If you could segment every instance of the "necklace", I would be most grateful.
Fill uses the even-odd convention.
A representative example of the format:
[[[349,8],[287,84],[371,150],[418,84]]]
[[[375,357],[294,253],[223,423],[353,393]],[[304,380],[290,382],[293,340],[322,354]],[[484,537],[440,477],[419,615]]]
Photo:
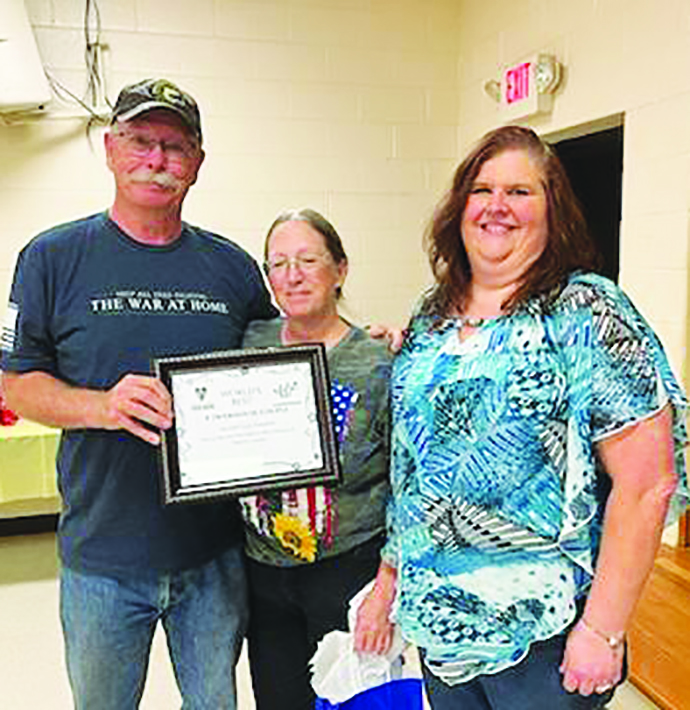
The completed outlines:
[[[465,327],[476,328],[480,327],[491,319],[489,318],[481,317],[461,316],[463,315],[457,317],[458,327],[461,329]]]

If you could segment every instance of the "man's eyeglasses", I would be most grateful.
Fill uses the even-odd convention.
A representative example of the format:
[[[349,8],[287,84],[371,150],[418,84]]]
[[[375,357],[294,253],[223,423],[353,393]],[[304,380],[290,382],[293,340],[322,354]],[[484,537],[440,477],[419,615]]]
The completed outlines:
[[[191,142],[185,141],[169,141],[154,139],[144,134],[119,131],[115,134],[124,140],[127,145],[127,149],[134,155],[138,157],[145,158],[149,156],[155,151],[156,147],[160,146],[161,151],[170,161],[177,162],[181,162],[194,156],[197,150],[197,146]]]
[[[284,256],[277,256],[264,262],[264,268],[267,274],[282,274],[286,273],[289,267],[299,268],[302,272],[307,273],[315,271],[326,263],[329,255],[314,253],[303,253],[291,258]]]

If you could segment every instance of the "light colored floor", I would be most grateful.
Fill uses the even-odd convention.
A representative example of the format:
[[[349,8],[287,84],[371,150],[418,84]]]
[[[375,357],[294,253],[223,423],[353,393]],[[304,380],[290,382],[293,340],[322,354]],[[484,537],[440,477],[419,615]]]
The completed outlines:
[[[0,538],[0,707],[4,710],[70,710],[71,702],[64,666],[61,634],[58,617],[58,586],[54,534]],[[164,641],[158,634],[155,639],[150,670],[141,710],[174,710],[181,705],[170,667]],[[611,706],[611,710],[655,710],[656,706],[635,690],[629,683],[620,689]],[[243,656],[238,671],[240,710],[255,710],[245,657]]]

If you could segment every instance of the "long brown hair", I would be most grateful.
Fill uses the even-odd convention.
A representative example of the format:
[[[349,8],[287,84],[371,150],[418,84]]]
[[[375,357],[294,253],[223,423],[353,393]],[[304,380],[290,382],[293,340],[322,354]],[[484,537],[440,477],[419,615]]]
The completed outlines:
[[[471,188],[484,163],[501,153],[510,150],[525,150],[537,164],[547,200],[548,237],[544,251],[525,273],[519,287],[502,306],[505,311],[511,311],[535,295],[555,293],[570,273],[577,270],[592,270],[597,268],[600,258],[588,230],[581,210],[561,162],[550,147],[531,129],[518,126],[505,126],[487,133],[459,166],[454,175],[452,186],[438,206],[425,235],[425,243],[437,286],[423,310],[431,314],[445,316],[455,307],[463,308],[468,298],[472,275],[461,232],[461,226]]]

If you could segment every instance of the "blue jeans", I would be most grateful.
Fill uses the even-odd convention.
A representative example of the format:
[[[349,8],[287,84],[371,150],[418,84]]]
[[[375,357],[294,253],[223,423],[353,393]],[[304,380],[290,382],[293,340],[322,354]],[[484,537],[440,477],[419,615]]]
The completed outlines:
[[[67,568],[62,569],[60,609],[65,643],[67,667],[76,710],[128,710],[138,708],[145,684],[151,645],[157,621],[163,625],[184,710],[236,710],[235,669],[247,623],[246,582],[241,550],[232,548],[202,567],[169,574],[150,573],[137,575],[125,580],[79,573]]]
[[[559,668],[564,653],[567,634],[562,634],[551,639],[533,644],[526,658],[517,665],[496,674],[480,676],[471,681],[453,686],[448,686],[430,672],[423,662],[423,671],[428,697],[432,710],[592,710],[605,707],[607,702],[612,698],[615,690],[583,697],[578,693],[568,693],[562,686],[562,678]]]

